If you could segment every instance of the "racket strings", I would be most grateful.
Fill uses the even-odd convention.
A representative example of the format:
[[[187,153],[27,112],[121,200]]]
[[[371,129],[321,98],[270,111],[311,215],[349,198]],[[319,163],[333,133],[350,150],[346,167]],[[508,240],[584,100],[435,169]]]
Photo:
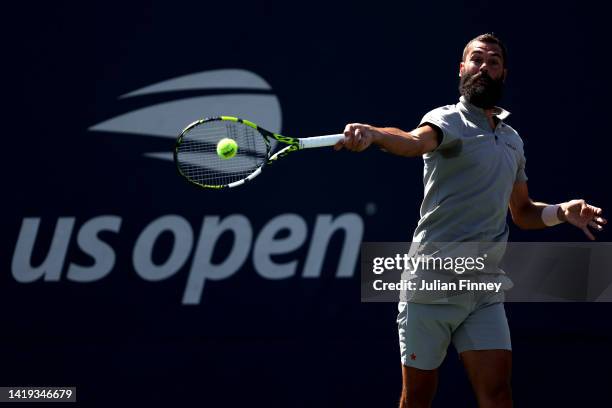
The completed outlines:
[[[213,186],[223,186],[246,178],[266,162],[269,150],[269,146],[263,136],[255,129],[239,122],[221,121],[209,121],[195,126],[183,134],[182,142],[177,149],[177,163],[181,171],[186,177],[199,184]],[[218,156],[216,151],[218,142],[224,138],[230,138],[236,141],[238,148],[236,155],[229,159],[223,159]]]

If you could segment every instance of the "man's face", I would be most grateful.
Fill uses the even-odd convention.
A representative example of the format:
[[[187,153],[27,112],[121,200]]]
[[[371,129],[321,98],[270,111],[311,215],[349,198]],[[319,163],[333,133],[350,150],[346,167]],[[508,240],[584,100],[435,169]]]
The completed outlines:
[[[502,52],[500,47],[496,44],[486,43],[478,41],[474,41],[469,46],[464,60],[460,65],[460,80],[459,89],[461,94],[471,103],[481,108],[486,109],[493,108],[501,98],[503,86],[507,71],[503,66]]]

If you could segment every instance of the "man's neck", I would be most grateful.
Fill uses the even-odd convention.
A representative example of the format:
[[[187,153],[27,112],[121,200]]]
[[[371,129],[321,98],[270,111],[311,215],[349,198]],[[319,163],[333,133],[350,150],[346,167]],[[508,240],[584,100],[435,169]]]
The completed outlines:
[[[495,106],[490,108],[481,108],[475,105],[468,101],[466,97],[462,95],[460,98],[460,101],[467,110],[475,113],[477,112],[478,116],[484,115],[486,119],[488,125],[490,129],[495,130],[497,126],[503,120],[510,114],[505,110]]]
[[[490,109],[483,109],[484,112],[487,118],[487,120],[492,130],[496,129],[497,123],[497,119],[494,113],[496,111],[492,108]]]

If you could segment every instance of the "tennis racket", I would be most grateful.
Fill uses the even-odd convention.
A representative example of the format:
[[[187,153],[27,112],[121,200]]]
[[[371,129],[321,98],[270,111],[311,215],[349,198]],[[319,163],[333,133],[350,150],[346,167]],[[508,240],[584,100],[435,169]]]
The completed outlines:
[[[270,132],[247,120],[226,116],[219,116],[195,121],[186,127],[177,138],[174,151],[174,161],[180,175],[192,184],[205,188],[217,189],[237,187],[257,177],[265,166],[270,164],[292,152],[299,150],[319,147],[332,146],[344,137],[343,133],[306,138],[293,138]],[[238,146],[235,156],[225,159],[217,155],[217,144],[224,138],[233,139]],[[271,143],[272,139],[287,145],[273,155]]]

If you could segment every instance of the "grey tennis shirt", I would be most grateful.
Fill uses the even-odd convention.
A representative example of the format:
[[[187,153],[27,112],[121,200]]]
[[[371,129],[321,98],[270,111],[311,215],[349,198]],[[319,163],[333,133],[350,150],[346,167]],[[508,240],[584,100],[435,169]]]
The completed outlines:
[[[506,221],[510,196],[515,182],[527,180],[522,140],[516,131],[503,121],[511,114],[502,108],[495,108],[495,115],[499,120],[495,129],[491,129],[483,110],[471,104],[462,96],[457,104],[444,106],[428,112],[421,121],[420,125],[432,124],[440,128],[443,137],[439,146],[433,151],[424,155],[424,197],[420,211],[420,219],[414,232],[413,241],[424,244],[411,247],[412,256],[419,254],[430,256],[465,256],[465,246],[458,250],[458,243],[500,243],[488,247],[488,263],[495,267],[486,269],[487,274],[504,274],[496,265],[504,252],[509,229]],[[474,255],[484,250],[481,246],[474,249]],[[427,243],[438,243],[433,250]]]
[[[459,103],[438,108],[427,113],[421,121],[420,126],[430,123],[440,128],[443,134],[442,142],[434,151],[424,155],[424,179],[425,191],[420,213],[421,218],[414,233],[414,241],[446,242],[467,241],[507,241],[508,227],[506,221],[510,196],[515,182],[527,180],[523,143],[517,132],[503,121],[511,113],[496,107],[496,116],[499,120],[496,129],[491,129],[483,110],[471,104],[461,97]]]

